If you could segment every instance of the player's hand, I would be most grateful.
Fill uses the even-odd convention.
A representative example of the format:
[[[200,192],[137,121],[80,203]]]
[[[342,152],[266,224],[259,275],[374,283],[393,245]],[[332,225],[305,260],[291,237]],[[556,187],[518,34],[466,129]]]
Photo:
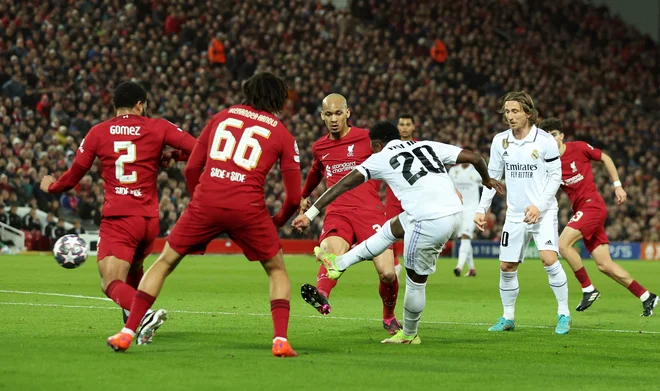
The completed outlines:
[[[540,217],[540,212],[539,210],[536,206],[533,205],[529,206],[525,209],[525,215],[524,222],[528,223],[529,224],[536,224],[538,221]]]
[[[160,160],[160,166],[163,168],[171,168],[175,163],[172,152],[163,152],[163,153]]]
[[[49,191],[48,189],[50,185],[56,182],[55,178],[51,175],[47,175],[42,178],[40,185],[40,188],[43,192],[48,193]]]
[[[486,222],[487,224],[486,218],[484,213],[476,213],[476,214],[473,221],[474,221],[478,229],[483,232],[485,230]]]
[[[296,217],[292,223],[292,227],[298,231],[299,232],[301,232],[309,226],[311,222],[307,216],[303,214],[302,214],[297,217]]]
[[[620,186],[616,186],[618,187],[615,187],[615,194],[616,204],[620,204],[624,203],[627,199],[627,194],[625,190]]]
[[[457,189],[456,190],[455,189],[456,193],[458,196],[461,202],[462,205],[463,203],[463,197],[461,192]]]
[[[488,181],[482,181],[483,186],[489,189],[493,189],[494,188],[496,190],[497,194],[502,195],[504,194],[504,184],[501,182],[490,177]]]
[[[305,197],[307,198],[302,198],[300,204],[299,214],[302,214],[308,210],[311,206],[311,201],[309,197]]]

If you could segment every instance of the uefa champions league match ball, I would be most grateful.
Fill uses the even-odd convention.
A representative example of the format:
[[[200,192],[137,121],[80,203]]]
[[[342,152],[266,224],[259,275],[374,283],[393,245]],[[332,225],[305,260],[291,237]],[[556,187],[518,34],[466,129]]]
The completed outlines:
[[[64,236],[57,240],[53,249],[53,252],[55,259],[60,266],[69,269],[77,268],[83,264],[87,258],[88,254],[88,250],[86,242],[78,236],[73,234],[69,234]]]

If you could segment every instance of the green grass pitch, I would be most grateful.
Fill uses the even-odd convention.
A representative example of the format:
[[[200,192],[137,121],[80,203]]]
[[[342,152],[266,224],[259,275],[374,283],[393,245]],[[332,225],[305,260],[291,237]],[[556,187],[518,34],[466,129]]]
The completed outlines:
[[[475,390],[528,389],[587,390],[658,389],[657,366],[660,359],[660,315],[641,319],[641,301],[597,271],[592,261],[585,264],[603,297],[584,313],[573,312],[573,330],[566,336],[553,335],[557,305],[539,260],[528,260],[519,270],[521,290],[517,305],[517,329],[509,333],[489,333],[486,329],[502,315],[498,289],[498,261],[477,259],[477,278],[457,278],[452,275],[455,259],[442,259],[427,288],[427,305],[420,327],[421,346],[386,346],[378,343],[387,336],[381,325],[381,307],[376,274],[370,262],[357,265],[344,275],[332,295],[333,313],[322,318],[300,298],[300,284],[314,283],[317,267],[312,257],[286,256],[292,283],[292,315],[288,337],[300,356],[292,359],[274,359],[270,353],[272,330],[267,294],[268,281],[260,266],[237,256],[188,257],[166,283],[156,307],[169,309],[170,317],[149,346],[134,346],[124,354],[115,353],[105,346],[105,339],[122,328],[120,310],[100,293],[100,281],[93,256],[80,269],[68,270],[58,267],[51,256],[0,256],[0,333],[3,341],[0,351],[0,390],[332,390]],[[627,269],[651,290],[660,290],[660,262],[622,262]],[[581,297],[579,286],[569,271],[570,303],[572,310]],[[401,320],[405,286],[401,284],[397,313]]]

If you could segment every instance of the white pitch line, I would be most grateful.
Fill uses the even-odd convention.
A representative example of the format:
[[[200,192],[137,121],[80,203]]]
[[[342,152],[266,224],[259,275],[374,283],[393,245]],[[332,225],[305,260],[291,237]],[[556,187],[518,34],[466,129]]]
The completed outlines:
[[[111,299],[104,297],[100,297],[80,295],[64,294],[59,293],[39,292],[24,291],[8,290],[0,290],[0,293],[24,294],[32,295],[53,296],[88,299],[106,301],[112,301]]]
[[[36,303],[14,302],[0,302],[0,305],[17,305],[43,307],[74,308],[117,310],[117,307],[95,306]],[[267,317],[272,314],[256,313],[223,312],[203,311],[173,310],[168,310],[168,313],[175,313],[203,315],[240,316],[244,316]],[[311,319],[319,319],[355,321],[367,321],[374,322],[381,321],[381,319],[370,318],[344,317],[333,316],[329,317],[319,316],[297,315],[291,315],[291,317]],[[602,329],[574,327],[574,330],[599,332],[620,333],[649,334],[660,334],[660,331],[627,330],[617,329]],[[458,326],[489,326],[491,323],[473,322],[454,322],[432,321],[422,321],[423,324],[445,325]],[[525,325],[521,328],[550,329],[555,328],[551,326],[532,325]]]

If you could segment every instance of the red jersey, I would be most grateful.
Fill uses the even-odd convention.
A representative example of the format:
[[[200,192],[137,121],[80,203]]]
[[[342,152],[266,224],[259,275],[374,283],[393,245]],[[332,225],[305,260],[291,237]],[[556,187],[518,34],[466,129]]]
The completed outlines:
[[[241,209],[265,208],[264,186],[267,175],[276,162],[280,160],[280,171],[283,176],[287,198],[282,210],[284,222],[296,211],[300,201],[300,182],[299,153],[295,139],[278,119],[269,113],[243,105],[236,105],[222,111],[211,119],[200,136],[186,166],[186,180],[194,202],[201,206]]]
[[[167,120],[150,118],[134,115],[121,115],[93,126],[80,144],[73,164],[58,180],[49,187],[49,192],[58,193],[68,191],[79,182],[92,165],[97,156],[101,162],[101,173],[104,184],[105,199],[102,216],[136,216],[159,217],[158,193],[156,181],[162,153],[166,145],[191,153],[196,139]]]
[[[351,127],[348,133],[339,140],[331,139],[327,134],[313,144],[312,152],[313,156],[313,163],[302,192],[303,199],[308,197],[317,186],[325,175],[327,188],[333,185],[372,155],[371,142],[369,136],[369,131],[361,128]],[[379,194],[380,181],[370,180],[341,195],[327,207],[326,213],[350,209],[383,209]]]
[[[562,182],[561,187],[567,194],[571,202],[574,209],[579,208],[579,206],[588,200],[604,203],[604,201],[598,192],[594,179],[590,160],[600,161],[602,153],[600,149],[593,147],[586,142],[578,141],[565,143],[566,149],[561,157],[562,171]]]

